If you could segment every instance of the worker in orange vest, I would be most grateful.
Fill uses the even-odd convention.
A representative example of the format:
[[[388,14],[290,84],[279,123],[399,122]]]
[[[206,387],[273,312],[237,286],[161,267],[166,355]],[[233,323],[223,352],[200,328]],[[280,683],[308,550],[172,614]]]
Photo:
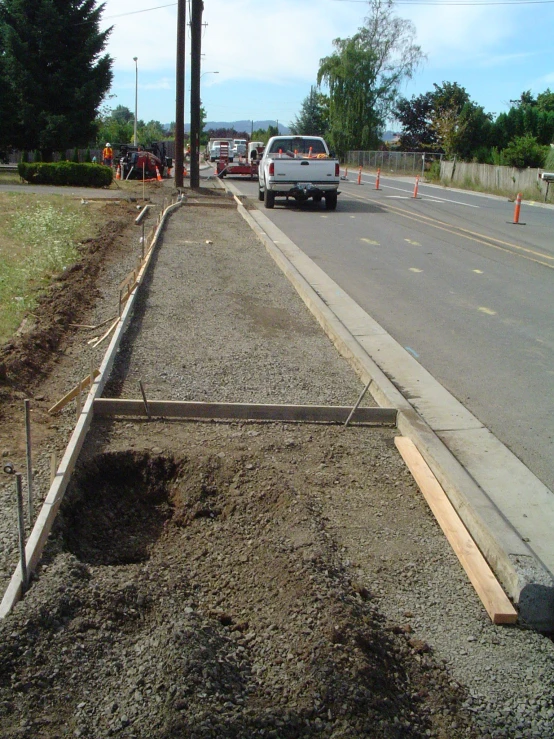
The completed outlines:
[[[102,157],[104,165],[111,167],[113,160],[113,148],[112,150],[111,145],[108,141],[103,150]]]

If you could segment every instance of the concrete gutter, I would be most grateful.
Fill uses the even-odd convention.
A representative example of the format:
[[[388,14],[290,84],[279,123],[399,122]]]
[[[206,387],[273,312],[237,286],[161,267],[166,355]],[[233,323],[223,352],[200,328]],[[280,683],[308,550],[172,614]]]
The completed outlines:
[[[235,193],[239,211],[285,274],[339,351],[349,362],[364,382],[371,380],[370,391],[380,405],[398,408],[398,430],[413,441],[439,481],[475,541],[508,594],[519,609],[520,622],[540,631],[554,631],[554,494],[474,416],[433,378],[429,373],[259,210],[247,211],[242,205],[236,189],[231,183],[225,183],[226,188]]]

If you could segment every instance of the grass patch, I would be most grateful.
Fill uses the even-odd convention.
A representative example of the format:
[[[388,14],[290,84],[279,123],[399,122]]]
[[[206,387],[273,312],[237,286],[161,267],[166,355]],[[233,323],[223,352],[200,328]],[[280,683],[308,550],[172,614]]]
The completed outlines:
[[[69,201],[57,196],[46,197],[37,195],[14,193],[0,193],[0,211],[3,216],[0,225],[0,343],[7,342],[26,314],[34,310],[40,292],[52,279],[78,260],[78,242],[90,234],[93,221],[93,208],[83,207],[79,201]]]

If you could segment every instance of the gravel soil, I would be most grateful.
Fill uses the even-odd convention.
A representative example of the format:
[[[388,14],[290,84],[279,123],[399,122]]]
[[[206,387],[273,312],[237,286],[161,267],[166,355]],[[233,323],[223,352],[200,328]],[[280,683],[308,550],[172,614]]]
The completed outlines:
[[[94,421],[39,570],[26,597],[0,625],[0,735],[7,737],[151,737],[405,737],[550,739],[554,734],[554,647],[550,639],[522,627],[493,627],[394,446],[395,428],[311,424],[179,422],[124,418]],[[340,357],[224,193],[216,190],[192,195],[170,219],[104,395],[139,398],[139,379],[151,399],[352,405],[362,389],[359,379]],[[22,398],[32,397],[37,510],[46,491],[52,450],[61,453],[75,421],[75,403],[51,417],[46,409],[101,360],[107,341],[95,350],[86,342],[103,330],[70,328],[69,323],[97,324],[113,316],[120,282],[133,267],[140,249],[134,204],[107,205],[117,216],[98,244],[83,253],[83,266],[47,299],[33,340],[18,338],[3,353],[1,452],[24,470]],[[1,586],[6,587],[17,558],[12,480],[0,488]],[[153,218],[164,193],[152,187]],[[51,336],[40,361],[32,347]]]

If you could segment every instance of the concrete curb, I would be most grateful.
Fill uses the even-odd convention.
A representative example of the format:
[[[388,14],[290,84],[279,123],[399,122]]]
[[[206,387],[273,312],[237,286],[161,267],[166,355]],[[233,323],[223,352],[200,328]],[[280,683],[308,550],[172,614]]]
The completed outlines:
[[[235,193],[239,211],[295,288],[339,351],[349,362],[364,382],[371,380],[370,391],[379,404],[398,408],[398,431],[411,438],[441,484],[458,513],[493,570],[518,608],[521,622],[540,631],[554,631],[554,547],[551,540],[554,527],[554,495],[500,442],[414,359],[258,209],[249,212],[242,205],[232,184],[225,183],[226,188]]]
[[[137,284],[130,296],[100,367],[100,372],[89,392],[74,430],[71,436],[51,486],[40,511],[25,547],[28,574],[32,573],[39,563],[42,553],[58,511],[92,421],[94,400],[100,397],[114,362],[120,343],[128,324],[134,308],[134,302],[146,275],[167,217],[173,211],[183,204],[179,201],[165,209],[152,241],[152,245],[137,279]],[[19,563],[14,572],[0,604],[0,618],[7,616],[23,595],[21,564]]]

